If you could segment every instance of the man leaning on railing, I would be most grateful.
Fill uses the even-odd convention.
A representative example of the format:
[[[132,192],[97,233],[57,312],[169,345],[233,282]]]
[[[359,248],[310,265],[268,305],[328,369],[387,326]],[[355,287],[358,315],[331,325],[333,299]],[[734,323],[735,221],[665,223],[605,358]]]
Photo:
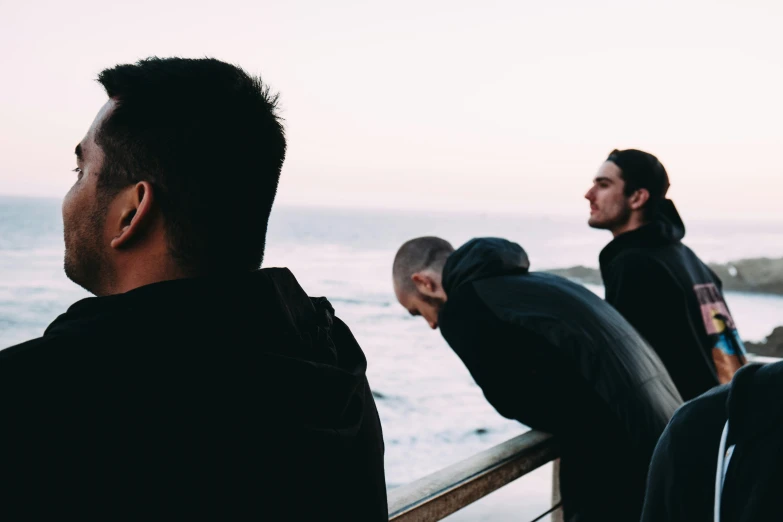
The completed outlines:
[[[533,428],[555,434],[561,451],[561,492],[566,520],[583,522],[634,521],[639,520],[650,459],[659,435],[682,400],[658,356],[615,309],[584,287],[553,275],[530,272],[527,255],[519,245],[497,238],[472,239],[456,251],[441,238],[425,237],[406,242],[398,252],[393,265],[393,278],[397,300],[413,315],[421,315],[433,329],[440,327],[443,336],[465,364],[491,404],[505,417],[515,419]]]

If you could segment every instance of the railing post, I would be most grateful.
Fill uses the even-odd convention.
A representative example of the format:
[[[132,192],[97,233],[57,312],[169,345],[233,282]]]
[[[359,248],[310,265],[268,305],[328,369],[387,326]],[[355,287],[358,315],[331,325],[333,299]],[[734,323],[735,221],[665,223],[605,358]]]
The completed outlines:
[[[552,481],[552,505],[554,506],[561,502],[560,479],[560,458],[553,460],[552,470],[553,474]],[[551,518],[552,522],[564,522],[564,516],[562,508],[560,508],[553,512]]]

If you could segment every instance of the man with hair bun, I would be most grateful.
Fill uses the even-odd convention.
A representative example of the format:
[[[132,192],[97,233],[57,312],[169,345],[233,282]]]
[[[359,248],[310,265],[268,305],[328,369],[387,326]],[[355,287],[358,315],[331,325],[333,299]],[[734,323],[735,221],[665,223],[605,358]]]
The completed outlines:
[[[612,151],[595,176],[592,186],[585,196],[590,202],[589,226],[610,231],[615,238],[600,253],[600,267],[606,290],[606,300],[620,312],[656,350],[678,388],[684,400],[689,400],[717,385],[729,382],[737,370],[746,363],[744,346],[722,293],[722,283],[715,273],[681,242],[685,234],[685,226],[672,201],[666,198],[670,184],[668,174],[658,158],[646,152],[631,149]]]

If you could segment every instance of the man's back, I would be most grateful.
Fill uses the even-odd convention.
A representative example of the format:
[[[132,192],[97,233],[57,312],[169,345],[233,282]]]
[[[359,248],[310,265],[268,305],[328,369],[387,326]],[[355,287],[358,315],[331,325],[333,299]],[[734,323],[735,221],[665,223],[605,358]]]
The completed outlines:
[[[444,268],[443,285],[449,297],[438,318],[443,335],[468,368],[490,403],[503,415],[557,435],[563,450],[561,480],[566,513],[572,520],[631,519],[639,515],[648,463],[659,436],[681,399],[659,359],[626,321],[605,302],[581,286],[552,275],[527,272],[527,266],[515,266],[521,247],[500,239],[479,239],[470,242],[451,255]]]
[[[657,352],[685,400],[694,398],[712,387],[729,381],[738,368],[745,363],[744,348],[733,319],[723,298],[721,281],[690,249],[680,242],[685,233],[684,225],[672,203],[667,200],[662,203],[662,210],[653,221],[635,230],[619,235],[601,252],[600,261],[602,274],[606,288],[606,300],[619,311],[635,327]]]
[[[287,270],[266,270],[232,278],[170,281],[144,287],[129,293],[81,301],[49,327],[44,337],[0,352],[1,415],[5,422],[0,435],[0,459],[6,481],[3,487],[4,513],[24,513],[30,519],[229,518],[380,520],[387,519],[381,427],[365,374],[366,360],[347,327],[334,316],[326,300],[309,300]]]
[[[740,370],[731,384],[713,390],[684,406],[676,413],[657,446],[651,467],[642,522],[709,522],[713,522],[717,470],[722,434],[728,418],[729,431],[724,453],[727,463],[721,498],[721,522],[746,522],[764,520],[781,520],[780,492],[783,487],[783,406],[783,362],[765,366],[751,365]]]

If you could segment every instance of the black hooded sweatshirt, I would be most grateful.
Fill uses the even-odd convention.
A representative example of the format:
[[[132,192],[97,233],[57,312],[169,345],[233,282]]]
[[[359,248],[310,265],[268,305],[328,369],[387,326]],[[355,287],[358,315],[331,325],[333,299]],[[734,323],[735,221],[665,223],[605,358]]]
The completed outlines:
[[[664,199],[654,219],[642,227],[618,236],[604,248],[600,255],[600,265],[606,291],[606,300],[624,316],[654,348],[669,372],[684,400],[690,400],[719,384],[729,382],[734,374],[745,362],[745,350],[722,293],[722,283],[715,273],[681,242],[685,234],[685,227],[673,203]]]
[[[638,521],[640,515],[649,461],[658,438],[682,400],[658,357],[618,312],[586,288],[554,275],[529,272],[528,257],[520,246],[502,239],[486,238],[471,240],[448,257],[443,273],[443,286],[447,296],[438,318],[443,336],[465,364],[487,399],[501,415],[555,435],[561,448],[561,488],[565,517],[570,522]]]
[[[728,437],[725,446],[729,456],[720,504],[721,522],[758,522],[783,520],[781,497],[783,490],[783,362],[767,365],[749,365],[738,371],[730,385],[721,386],[686,404],[676,413],[657,446],[651,467],[642,522],[713,522],[713,517],[719,453],[727,454],[719,450],[723,431],[728,420]]]
[[[83,299],[52,323],[41,338],[0,351],[0,515],[5,519],[46,520],[317,520],[387,521],[387,510],[381,425],[365,374],[366,359],[347,326],[334,316],[332,306],[323,298],[310,300],[287,269],[267,269],[235,277],[177,280],[153,284],[120,295]]]

